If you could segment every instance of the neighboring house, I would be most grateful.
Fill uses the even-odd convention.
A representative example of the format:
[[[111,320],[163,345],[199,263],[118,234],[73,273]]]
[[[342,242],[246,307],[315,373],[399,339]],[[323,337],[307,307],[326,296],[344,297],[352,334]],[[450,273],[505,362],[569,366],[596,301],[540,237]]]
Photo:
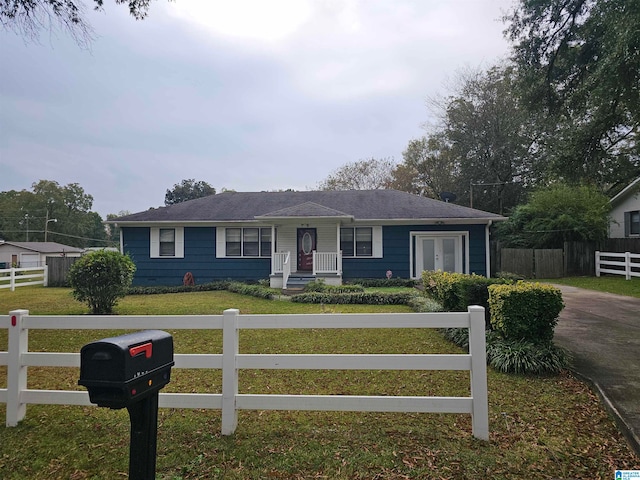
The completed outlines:
[[[58,257],[62,256],[75,257],[79,257],[84,253],[82,249],[54,242],[26,242],[0,241],[0,268],[9,268],[14,265],[21,268],[32,267],[40,267],[45,265],[47,257]]]
[[[610,225],[609,238],[629,238],[631,237],[640,238],[640,176],[610,200],[612,208],[610,215]]]
[[[393,190],[345,191],[227,192],[125,216],[108,221],[121,227],[121,250],[130,255],[137,267],[134,285],[180,285],[186,272],[191,272],[198,284],[223,279],[246,280],[270,279],[270,285],[276,288],[290,287],[295,280],[321,278],[328,284],[341,284],[343,280],[358,278],[384,278],[389,269],[394,277],[419,278],[423,270],[440,270],[487,275],[489,268],[489,228],[492,222],[506,219],[499,215]]]

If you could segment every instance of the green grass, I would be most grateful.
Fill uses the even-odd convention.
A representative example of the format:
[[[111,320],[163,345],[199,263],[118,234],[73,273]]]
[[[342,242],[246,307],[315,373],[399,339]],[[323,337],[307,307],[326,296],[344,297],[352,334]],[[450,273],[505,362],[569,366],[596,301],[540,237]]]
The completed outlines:
[[[489,479],[610,479],[615,469],[639,469],[640,463],[590,389],[568,374],[545,378],[506,375],[489,370],[490,442],[483,442],[472,437],[470,415],[330,412],[299,412],[241,411],[235,436],[221,437],[219,410],[159,409],[157,478],[162,480],[199,479],[295,479],[320,478],[343,479]],[[26,418],[15,428],[0,427],[0,479],[104,479],[127,478],[129,422],[126,411],[91,407],[28,405]],[[468,374],[463,372],[257,371],[240,371],[240,393],[435,395],[469,395]],[[399,330],[318,330],[249,330],[240,334],[241,353],[460,353],[436,331]],[[228,307],[240,308],[243,313],[276,313],[406,311],[403,307],[324,306],[260,300],[222,292],[193,293],[128,297],[116,307],[119,314],[219,313]],[[88,309],[71,298],[68,290],[31,287],[0,293],[0,312],[26,307],[33,314],[84,314]],[[107,331],[30,331],[30,350],[77,351],[83,344],[108,333]],[[167,392],[220,392],[220,374],[216,371],[174,369]],[[77,389],[78,369],[29,367],[29,388]],[[220,332],[173,331],[177,353],[220,352]],[[0,387],[6,386],[6,369],[0,366]],[[6,332],[0,332],[0,350],[6,349]],[[5,406],[0,404],[0,416],[5,414]]]
[[[625,277],[617,275],[604,275],[600,277],[570,277],[555,279],[542,279],[536,281],[547,283],[553,283],[571,286],[604,292],[640,298],[640,278],[634,277],[626,281]]]

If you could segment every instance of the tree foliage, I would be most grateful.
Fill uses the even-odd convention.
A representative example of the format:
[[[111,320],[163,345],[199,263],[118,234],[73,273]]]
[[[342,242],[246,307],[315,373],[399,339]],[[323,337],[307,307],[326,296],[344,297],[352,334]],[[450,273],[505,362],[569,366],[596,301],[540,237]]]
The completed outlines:
[[[411,141],[403,154],[403,162],[394,172],[393,184],[396,188],[436,198],[443,191],[451,191],[457,195],[457,203],[469,205],[485,210],[503,213],[518,204],[526,187],[539,181],[540,175],[535,149],[536,134],[535,129],[531,128],[532,118],[519,102],[512,67],[502,64],[486,71],[470,70],[460,72],[457,81],[449,95],[430,102],[439,122],[428,129],[427,135],[420,139]],[[472,199],[472,186],[476,186]]]
[[[445,191],[449,192],[457,189],[456,180],[458,166],[445,140],[439,135],[435,134],[411,140],[403,154],[403,162],[395,167],[392,173],[393,179],[390,186],[395,189],[428,197],[438,199],[440,194]]]
[[[640,3],[636,0],[520,0],[515,10],[504,19],[510,22],[506,32],[513,43],[513,60],[519,73],[524,98],[532,111],[542,112],[550,118],[555,128],[540,145],[555,175],[571,182],[596,182],[603,190],[614,184],[626,183],[640,173],[640,149],[638,142],[640,118]]]
[[[93,29],[85,19],[86,4],[81,0],[1,0],[0,5],[0,23],[5,29],[12,30],[30,40],[37,40],[41,30],[52,30],[59,28],[66,31],[80,45],[87,46],[93,38]],[[114,0],[116,4],[126,4],[131,15],[138,20],[144,19],[147,15],[151,0]],[[102,11],[104,0],[92,0],[93,8]]]
[[[605,239],[608,232],[610,205],[608,197],[592,186],[571,186],[564,184],[558,184],[551,187],[539,190],[532,193],[528,202],[516,208],[507,221],[498,225],[498,232],[505,246],[529,248],[562,248],[565,241],[599,241]]]
[[[123,298],[132,282],[136,267],[132,260],[127,256],[115,251],[99,250],[83,256],[71,266],[68,276],[69,282],[73,290],[72,294],[76,300],[87,303],[93,314],[111,314],[119,298]]]
[[[332,172],[329,176],[318,184],[319,190],[371,190],[388,188],[392,180],[392,172],[395,165],[393,161],[387,158],[379,159],[373,158],[364,159],[349,163]]]
[[[23,190],[19,191],[15,190],[0,192],[0,236],[6,240],[23,241],[44,241],[46,236],[48,241],[57,241],[64,244],[77,247],[102,246],[107,244],[106,233],[100,216],[91,210],[93,203],[93,197],[85,192],[79,184],[73,183],[63,186],[54,181],[41,180],[32,185],[32,191]]]
[[[215,194],[216,190],[206,182],[202,181],[197,182],[193,179],[185,179],[179,184],[175,184],[172,190],[166,190],[165,201],[165,205],[171,205]]]

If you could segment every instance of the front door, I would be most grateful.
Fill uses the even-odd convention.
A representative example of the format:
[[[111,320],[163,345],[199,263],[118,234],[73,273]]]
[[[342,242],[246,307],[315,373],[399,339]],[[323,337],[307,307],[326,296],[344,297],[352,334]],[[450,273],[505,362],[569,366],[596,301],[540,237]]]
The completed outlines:
[[[433,271],[438,270],[446,272],[462,272],[462,263],[460,241],[460,237],[432,236],[418,236],[416,239],[416,276],[419,277],[422,271],[429,270]]]
[[[297,254],[297,271],[313,271],[313,252],[316,248],[316,228],[299,228],[297,231]]]

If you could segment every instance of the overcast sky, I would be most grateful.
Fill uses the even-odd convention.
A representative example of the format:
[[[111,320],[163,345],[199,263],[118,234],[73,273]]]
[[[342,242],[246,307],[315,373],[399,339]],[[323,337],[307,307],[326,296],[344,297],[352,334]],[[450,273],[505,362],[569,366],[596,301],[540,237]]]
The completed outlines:
[[[28,189],[40,179],[57,181],[61,185],[77,183],[94,198],[93,210],[102,216],[123,211],[136,212],[163,205],[166,190],[187,178],[205,181],[219,190],[254,191],[285,189],[309,190],[346,163],[373,157],[402,161],[402,153],[410,140],[424,135],[423,125],[431,119],[426,98],[446,92],[445,83],[464,67],[486,68],[509,54],[500,18],[513,4],[513,0],[186,0],[152,2],[147,20],[135,21],[125,7],[106,0],[104,12],[85,12],[97,35],[90,50],[81,49],[66,34],[45,32],[38,43],[27,43],[13,32],[0,31],[0,191]]]

